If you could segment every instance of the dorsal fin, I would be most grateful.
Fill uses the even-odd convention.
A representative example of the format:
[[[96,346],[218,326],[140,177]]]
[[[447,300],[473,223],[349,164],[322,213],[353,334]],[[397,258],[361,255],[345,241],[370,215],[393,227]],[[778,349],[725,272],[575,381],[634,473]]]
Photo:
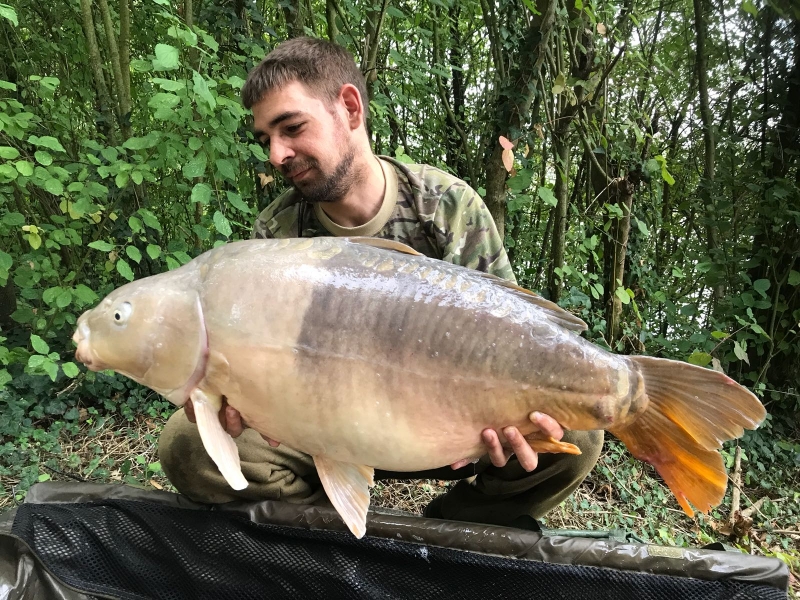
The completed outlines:
[[[478,275],[512,291],[519,297],[533,304],[544,310],[552,320],[561,326],[572,331],[581,332],[588,329],[587,324],[578,317],[554,303],[529,290],[509,281],[491,274],[475,271]]]
[[[348,237],[342,238],[352,242],[384,249],[397,251],[403,253],[412,255],[423,256],[421,253],[408,246],[397,241],[381,238],[359,236],[355,237]]]

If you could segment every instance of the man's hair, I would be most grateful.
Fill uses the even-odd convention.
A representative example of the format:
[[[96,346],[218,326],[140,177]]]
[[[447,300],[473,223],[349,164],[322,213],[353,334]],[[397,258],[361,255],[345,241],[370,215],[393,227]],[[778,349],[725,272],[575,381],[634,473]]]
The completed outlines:
[[[342,86],[349,83],[358,88],[364,107],[364,118],[366,123],[368,108],[368,96],[364,77],[355,62],[352,55],[343,47],[325,40],[308,37],[297,37],[279,44],[249,73],[241,93],[244,106],[249,109],[271,91],[282,87],[294,81],[304,84],[311,93],[328,104],[333,103],[338,96]]]

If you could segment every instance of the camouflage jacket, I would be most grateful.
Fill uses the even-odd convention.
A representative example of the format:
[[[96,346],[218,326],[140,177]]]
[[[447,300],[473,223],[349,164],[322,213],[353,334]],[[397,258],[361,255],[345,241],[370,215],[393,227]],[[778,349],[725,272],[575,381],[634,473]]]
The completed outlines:
[[[492,217],[480,196],[463,181],[436,168],[426,165],[401,163],[389,157],[380,156],[381,162],[387,184],[383,204],[377,215],[366,224],[352,228],[342,227],[331,221],[318,204],[307,203],[293,188],[283,193],[258,216],[253,229],[253,238],[278,238],[328,236],[371,236],[399,241],[427,256],[493,274],[508,280],[516,281],[506,253]]]

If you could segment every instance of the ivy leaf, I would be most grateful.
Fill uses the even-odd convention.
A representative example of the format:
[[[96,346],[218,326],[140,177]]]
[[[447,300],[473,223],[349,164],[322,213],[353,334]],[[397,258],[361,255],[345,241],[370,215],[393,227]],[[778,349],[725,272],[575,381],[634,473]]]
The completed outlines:
[[[125,260],[120,258],[116,263],[116,269],[120,275],[129,281],[133,281],[134,277],[133,272],[128,264]]]
[[[33,333],[30,337],[31,344],[34,350],[38,353],[43,355],[47,355],[50,351],[49,346],[41,337]]]
[[[230,224],[228,220],[220,211],[216,211],[213,216],[213,221],[216,228],[219,233],[224,236],[228,237],[232,234],[232,230]]]

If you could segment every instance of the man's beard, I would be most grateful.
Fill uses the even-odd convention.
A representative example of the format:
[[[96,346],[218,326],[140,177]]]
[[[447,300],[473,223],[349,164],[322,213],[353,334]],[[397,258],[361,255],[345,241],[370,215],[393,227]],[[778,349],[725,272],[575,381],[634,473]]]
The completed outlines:
[[[293,171],[297,172],[310,168],[316,169],[322,176],[322,180],[318,181],[292,183],[295,188],[308,203],[323,203],[336,202],[344,198],[358,179],[352,171],[355,154],[354,148],[349,147],[332,174],[327,176],[322,172],[316,159],[312,158],[305,160],[299,165],[294,161],[291,166]]]

